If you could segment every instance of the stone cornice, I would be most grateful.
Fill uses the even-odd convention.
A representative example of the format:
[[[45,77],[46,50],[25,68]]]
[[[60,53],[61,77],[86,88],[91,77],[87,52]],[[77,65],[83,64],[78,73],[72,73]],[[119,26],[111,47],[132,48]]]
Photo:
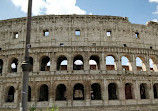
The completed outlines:
[[[113,47],[97,46],[96,47],[90,46],[65,46],[63,47],[34,47],[30,49],[30,54],[42,53],[55,52],[60,52],[58,53],[62,52],[66,53],[79,52],[94,52],[98,53],[102,52],[107,53],[118,53],[135,54],[142,54],[149,55],[147,54],[152,55],[158,55],[158,50],[149,49],[141,48],[135,48],[125,47],[127,48],[123,47]],[[18,49],[16,49],[2,50],[0,51],[0,55],[7,55],[22,54],[24,53],[24,49],[22,48]]]

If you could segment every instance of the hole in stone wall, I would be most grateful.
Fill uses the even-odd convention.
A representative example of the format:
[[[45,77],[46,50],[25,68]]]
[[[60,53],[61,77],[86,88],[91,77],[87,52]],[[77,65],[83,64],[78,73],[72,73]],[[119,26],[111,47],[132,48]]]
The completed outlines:
[[[135,32],[135,37],[138,38],[139,38],[139,33],[137,32]]]
[[[19,35],[18,32],[14,32],[13,34],[13,38],[16,39],[20,36]]]
[[[76,36],[80,36],[81,34],[80,30],[75,30],[75,34]]]
[[[49,30],[44,30],[43,32],[43,36],[48,37],[49,35]]]
[[[107,31],[106,34],[109,38],[111,35],[111,31]]]
[[[11,86],[8,91],[7,94],[6,102],[14,102],[14,94],[15,90],[13,86]]]

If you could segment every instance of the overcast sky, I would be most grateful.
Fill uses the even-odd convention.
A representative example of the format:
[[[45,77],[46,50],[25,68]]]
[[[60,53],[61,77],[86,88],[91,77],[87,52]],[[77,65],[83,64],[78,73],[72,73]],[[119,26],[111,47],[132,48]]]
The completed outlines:
[[[148,21],[152,20],[157,21],[158,19],[158,0],[33,0],[33,15],[54,14],[82,14],[105,15],[120,16],[129,18],[130,22],[140,24],[144,24]],[[27,8],[28,4],[28,0],[1,0],[0,3],[0,20],[22,17],[26,17]]]

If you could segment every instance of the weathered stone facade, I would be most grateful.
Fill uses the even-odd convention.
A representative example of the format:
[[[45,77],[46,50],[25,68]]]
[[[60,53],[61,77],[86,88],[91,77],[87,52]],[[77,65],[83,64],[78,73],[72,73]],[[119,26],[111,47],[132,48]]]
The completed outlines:
[[[128,21],[128,18],[109,16],[81,15],[44,15],[42,16],[37,16],[32,18],[31,43],[31,49],[29,49],[30,55],[30,61],[32,65],[31,71],[29,74],[29,106],[35,105],[38,109],[51,107],[53,104],[60,107],[60,111],[140,111],[158,111],[158,67],[157,69],[158,61],[158,23],[152,22],[148,22],[146,25],[132,24]],[[1,74],[0,79],[0,111],[18,111],[20,108],[22,71],[21,66],[24,56],[24,51],[26,31],[26,18],[16,18],[18,19],[0,20],[0,70]],[[122,56],[128,58],[129,64],[127,65],[122,65]],[[142,61],[142,66],[136,66],[136,60],[138,56]],[[114,59],[114,64],[106,64],[109,56]],[[97,64],[89,64],[89,60],[94,60]],[[149,59],[152,59],[153,67],[150,67]],[[75,63],[77,60],[81,62],[80,64]],[[64,65],[62,63],[63,61],[67,61]]]

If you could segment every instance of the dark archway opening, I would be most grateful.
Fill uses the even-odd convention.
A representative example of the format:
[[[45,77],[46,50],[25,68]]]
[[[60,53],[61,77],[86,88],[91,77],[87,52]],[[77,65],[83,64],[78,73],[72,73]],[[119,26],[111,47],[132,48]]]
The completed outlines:
[[[94,55],[95,56],[91,56],[89,61],[90,69],[91,70],[99,70],[100,68],[100,62],[99,57]]]
[[[67,58],[64,56],[62,56],[58,58],[57,65],[57,70],[67,70]]]
[[[48,86],[46,85],[42,85],[40,88],[40,89],[39,101],[48,101],[48,94],[49,96],[48,91]]]
[[[95,83],[91,85],[91,100],[101,100],[101,89],[99,84],[97,83]]]
[[[154,84],[153,86],[154,98],[157,99],[158,99],[158,84]]]
[[[117,100],[118,99],[117,94],[117,85],[114,83],[110,83],[108,86],[109,101],[110,100]]]
[[[61,84],[57,86],[56,93],[56,100],[66,100],[66,86],[63,84]]]
[[[18,60],[19,59],[14,58],[12,62],[11,61],[11,65],[10,68],[11,66],[11,71],[9,72],[17,72]]]
[[[46,56],[42,58],[41,63],[41,71],[49,71],[50,69],[50,58]]]
[[[14,94],[15,90],[13,86],[11,86],[8,91],[8,93],[7,97],[6,102],[14,102]]]
[[[128,99],[133,99],[132,92],[132,84],[128,83],[126,83],[125,86],[125,98]]]
[[[75,85],[73,89],[73,100],[84,100],[84,86],[81,84],[79,83]]]
[[[0,73],[2,73],[3,67],[3,61],[4,60],[0,59]]]
[[[147,85],[143,83],[143,84],[140,85],[140,95],[141,99],[147,99],[148,98],[147,95]]]
[[[73,70],[83,70],[84,65],[83,61],[83,57],[80,55],[76,55],[78,56],[74,57],[73,62]]]

